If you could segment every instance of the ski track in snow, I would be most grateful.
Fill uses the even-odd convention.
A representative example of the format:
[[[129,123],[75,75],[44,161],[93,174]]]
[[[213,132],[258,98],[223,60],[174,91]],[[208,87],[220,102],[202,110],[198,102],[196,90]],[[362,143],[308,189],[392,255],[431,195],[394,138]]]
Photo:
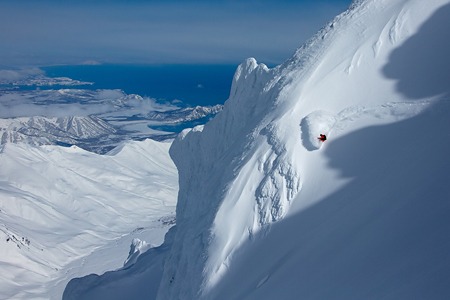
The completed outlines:
[[[361,128],[355,126],[354,122],[359,119],[365,119],[368,127],[377,124],[384,124],[396,122],[413,117],[422,112],[438,101],[434,100],[425,100],[415,102],[389,102],[380,105],[369,107],[359,106],[354,106],[346,108],[335,115],[331,113],[323,111],[316,111],[311,113],[301,121],[300,126],[302,143],[305,148],[310,151],[318,150],[324,144],[317,139],[320,133],[326,134],[329,139],[333,139],[339,137],[345,129],[350,128],[354,131]]]

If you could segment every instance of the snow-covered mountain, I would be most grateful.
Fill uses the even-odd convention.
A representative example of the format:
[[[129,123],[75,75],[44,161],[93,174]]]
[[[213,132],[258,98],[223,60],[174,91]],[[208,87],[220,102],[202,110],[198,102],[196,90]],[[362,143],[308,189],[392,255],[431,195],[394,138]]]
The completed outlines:
[[[201,106],[182,108],[171,110],[169,114],[167,111],[153,111],[147,114],[147,118],[154,120],[164,121],[166,123],[177,123],[196,120],[208,117],[212,117],[218,113],[223,109],[223,105],[219,105],[209,106]]]
[[[79,145],[79,146],[86,145],[86,148],[90,150],[98,149],[102,147],[110,147],[117,144],[122,138],[119,134],[117,129],[108,123],[97,117],[93,116],[81,116],[49,117],[35,116],[33,117],[26,117],[6,119],[0,119],[0,146],[9,143],[25,143],[31,145],[49,145],[56,144]]]
[[[141,299],[302,299],[447,299],[450,295],[450,249],[449,234],[450,190],[449,154],[450,76],[450,0],[367,0],[354,2],[350,8],[332,21],[282,65],[272,69],[249,58],[237,69],[229,98],[222,112],[207,124],[182,133],[169,150],[178,169],[180,186],[177,208],[177,225],[169,231],[162,246],[137,261],[131,268],[71,281],[65,290],[64,299]],[[329,139],[322,144],[317,138],[321,132]],[[148,284],[155,286],[155,279],[159,282],[158,291],[149,289]]]
[[[86,150],[102,154],[107,152],[125,140],[142,140],[148,138],[159,140],[173,139],[182,128],[190,127],[192,122],[199,124],[205,123],[222,109],[222,105],[189,107],[182,107],[169,104],[159,104],[154,99],[144,98],[135,94],[126,94],[120,90],[53,89],[49,90],[22,90],[17,91],[3,90],[0,86],[0,146],[9,143],[26,143],[32,145],[76,145]]]
[[[126,143],[106,155],[99,155],[74,146],[69,147],[47,146],[34,147],[24,143],[17,144],[7,143],[0,155],[0,299],[60,299],[65,286],[71,278],[122,267],[131,243],[134,250],[126,262],[131,266],[137,253],[160,244],[166,231],[173,224],[177,190],[177,172],[168,154],[169,143],[146,140]]]

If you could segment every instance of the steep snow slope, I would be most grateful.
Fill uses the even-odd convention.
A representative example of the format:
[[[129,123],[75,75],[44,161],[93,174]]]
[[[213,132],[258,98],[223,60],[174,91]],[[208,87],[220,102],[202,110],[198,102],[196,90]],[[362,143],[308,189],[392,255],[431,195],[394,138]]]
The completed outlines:
[[[145,236],[152,238],[151,244],[161,243],[161,238],[148,231],[150,227],[160,235],[168,229],[168,218],[173,218],[177,189],[177,172],[168,154],[170,144],[148,140],[140,142],[129,142],[108,155],[98,155],[74,146],[67,148],[52,146],[33,147],[25,144],[6,144],[0,156],[0,299],[60,299],[65,284],[73,277],[120,267],[126,257],[126,252],[133,238]]]
[[[162,271],[162,277],[153,273],[153,279],[161,279],[156,299],[374,299],[449,298],[450,288],[446,283],[450,277],[450,243],[447,238],[450,226],[447,216],[450,211],[449,160],[450,143],[448,139],[450,106],[449,65],[450,0],[368,0],[355,2],[350,9],[331,22],[284,64],[272,69],[249,58],[236,71],[230,95],[223,111],[207,124],[182,133],[169,150],[179,172],[179,191],[177,209],[177,223],[155,255],[136,262],[135,269],[106,274],[91,281],[87,278],[69,284],[65,292],[66,299],[119,299],[114,293],[130,291],[131,298],[156,296],[143,283],[149,274],[140,275],[138,267]],[[321,133],[327,134],[329,140],[322,144],[315,139]],[[157,267],[164,260],[164,268]]]
[[[407,266],[406,258],[395,263],[388,258],[409,251],[408,259],[420,261],[427,275],[441,268],[449,275],[448,254],[441,252],[440,260],[444,265],[439,266],[422,252],[409,249],[408,239],[398,244],[391,254],[379,251],[388,247],[389,240],[417,234],[407,221],[411,203],[434,201],[436,206],[424,220],[439,218],[443,208],[449,208],[443,197],[449,191],[433,191],[449,179],[447,151],[449,143],[435,141],[442,150],[431,149],[434,138],[424,136],[436,130],[448,131],[448,85],[449,71],[448,44],[449,24],[448,1],[400,1],[362,1],[337,18],[282,66],[270,70],[250,59],[237,70],[231,93],[223,112],[201,130],[192,131],[175,142],[170,151],[179,171],[180,187],[177,209],[177,231],[165,268],[159,291],[159,299],[192,299],[197,297],[227,299],[240,299],[248,297],[273,299],[280,289],[285,291],[285,298],[297,298],[302,294],[307,297],[313,285],[305,281],[303,290],[296,283],[309,274],[302,266],[313,257],[289,254],[313,246],[312,255],[341,246],[340,251],[354,251],[353,255],[372,257],[376,253],[384,253],[372,262],[364,261],[359,272],[378,272],[374,282],[361,285],[366,296],[375,295],[384,286],[381,274],[402,276],[413,273],[414,265]],[[253,239],[266,241],[295,240],[297,234],[308,234],[309,228],[284,227],[275,234],[267,225],[287,215],[299,222],[308,217],[307,207],[330,199],[341,202],[345,215],[363,214],[355,201],[363,195],[367,197],[364,214],[350,224],[345,218],[340,218],[341,223],[329,224],[347,231],[345,237],[360,228],[357,238],[326,243],[334,229],[329,228],[312,236],[324,244],[309,245],[300,238],[292,247],[286,247],[268,242],[261,242],[261,247],[251,248]],[[390,226],[394,233],[370,249],[357,247],[346,249],[345,244],[375,241]],[[383,221],[365,231],[363,225],[375,220],[380,210],[387,213],[395,208],[407,210],[399,215],[383,216]],[[353,264],[350,253],[336,271],[351,283],[358,273],[346,274],[344,266]],[[449,224],[436,221],[421,234],[444,233]],[[256,257],[251,268],[244,260],[236,264],[235,253],[239,249],[247,257]],[[231,268],[236,270],[230,284],[225,284],[215,292],[215,288]],[[410,279],[399,280],[397,284],[416,285],[427,276],[423,274]],[[330,138],[322,150],[316,138],[321,132]],[[373,127],[409,119],[392,126],[393,133]],[[448,250],[449,243],[436,236],[435,245]],[[268,279],[275,272],[283,273],[273,284]],[[267,263],[264,272],[253,272],[261,262]],[[320,255],[312,270],[321,268]],[[256,287],[265,283],[267,287],[255,293]],[[346,297],[356,296],[348,286]],[[428,182],[432,176],[438,177],[435,184]],[[322,284],[318,275],[315,288]],[[388,259],[395,271],[389,271]],[[337,192],[349,189],[345,195]],[[386,177],[395,173],[400,177]],[[361,176],[365,181],[356,183]],[[291,204],[295,208],[288,214]],[[362,277],[369,281],[372,277]]]

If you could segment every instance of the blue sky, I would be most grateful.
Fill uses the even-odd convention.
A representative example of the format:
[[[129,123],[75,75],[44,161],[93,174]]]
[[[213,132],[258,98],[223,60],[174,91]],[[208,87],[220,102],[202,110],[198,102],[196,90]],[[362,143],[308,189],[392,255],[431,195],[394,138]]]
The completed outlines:
[[[254,57],[259,61],[269,64],[278,64],[287,59],[304,41],[310,37],[328,21],[348,7],[352,0],[337,0],[259,1],[255,0],[245,1],[193,1],[93,0],[63,1],[52,0],[34,1],[0,0],[0,66],[48,65],[57,64],[106,63],[238,63],[248,57]]]

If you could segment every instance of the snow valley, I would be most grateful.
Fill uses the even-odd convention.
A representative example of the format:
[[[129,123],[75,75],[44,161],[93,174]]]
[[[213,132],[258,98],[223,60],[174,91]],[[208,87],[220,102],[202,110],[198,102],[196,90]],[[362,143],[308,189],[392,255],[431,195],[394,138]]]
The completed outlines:
[[[450,203],[449,117],[450,113],[450,57],[450,0],[363,0],[354,2],[349,9],[331,21],[283,64],[271,69],[250,57],[236,69],[228,99],[220,112],[206,124],[182,130],[170,144],[149,140],[129,142],[103,155],[93,154],[76,147],[40,146],[6,144],[1,154],[2,174],[2,193],[10,200],[1,206],[4,237],[8,241],[3,265],[15,271],[15,278],[5,278],[5,290],[17,298],[48,298],[72,276],[77,276],[64,287],[63,299],[393,299],[446,299],[450,297],[450,242],[448,238]],[[113,233],[131,237],[144,231],[173,225],[173,206],[176,200],[176,222],[162,239],[133,240],[129,256],[121,268],[117,264],[104,274],[105,268],[89,275],[98,264],[112,258]],[[17,273],[17,265],[52,278],[50,285],[24,284],[32,281],[28,272]],[[64,258],[69,253],[90,270],[78,276]],[[37,237],[48,237],[52,231],[53,246],[45,248]],[[71,171],[61,174],[54,165],[65,160]],[[44,218],[51,218],[54,230],[39,226]],[[149,223],[138,225],[132,222],[146,215]],[[52,257],[37,255],[39,251],[53,251]],[[44,170],[52,174],[49,179],[38,176]],[[317,140],[320,133],[329,138],[324,143]],[[98,211],[109,213],[97,220]],[[148,211],[140,214],[145,201]],[[61,208],[55,201],[65,200]],[[83,218],[86,213],[96,218]]]
[[[190,106],[178,99],[156,99],[133,94],[117,89],[100,89],[92,82],[76,80],[65,77],[48,77],[39,69],[0,71],[0,223],[1,246],[0,299],[60,299],[65,286],[71,278],[116,269],[132,262],[140,252],[161,243],[168,228],[174,224],[178,178],[176,169],[168,154],[171,139],[183,128],[206,122],[223,108],[219,101],[208,106]],[[194,92],[199,88],[195,86],[187,103],[200,94]],[[131,243],[135,250],[126,259]]]
[[[86,151],[76,146],[62,147],[52,145],[36,147],[25,144],[6,144],[0,156],[0,200],[1,271],[0,290],[2,299],[59,299],[67,281],[73,277],[118,268],[125,259],[132,238],[141,238],[154,245],[161,243],[162,235],[174,221],[177,187],[177,172],[167,153],[170,144],[147,140],[139,142],[128,142],[107,155],[100,155]]]

